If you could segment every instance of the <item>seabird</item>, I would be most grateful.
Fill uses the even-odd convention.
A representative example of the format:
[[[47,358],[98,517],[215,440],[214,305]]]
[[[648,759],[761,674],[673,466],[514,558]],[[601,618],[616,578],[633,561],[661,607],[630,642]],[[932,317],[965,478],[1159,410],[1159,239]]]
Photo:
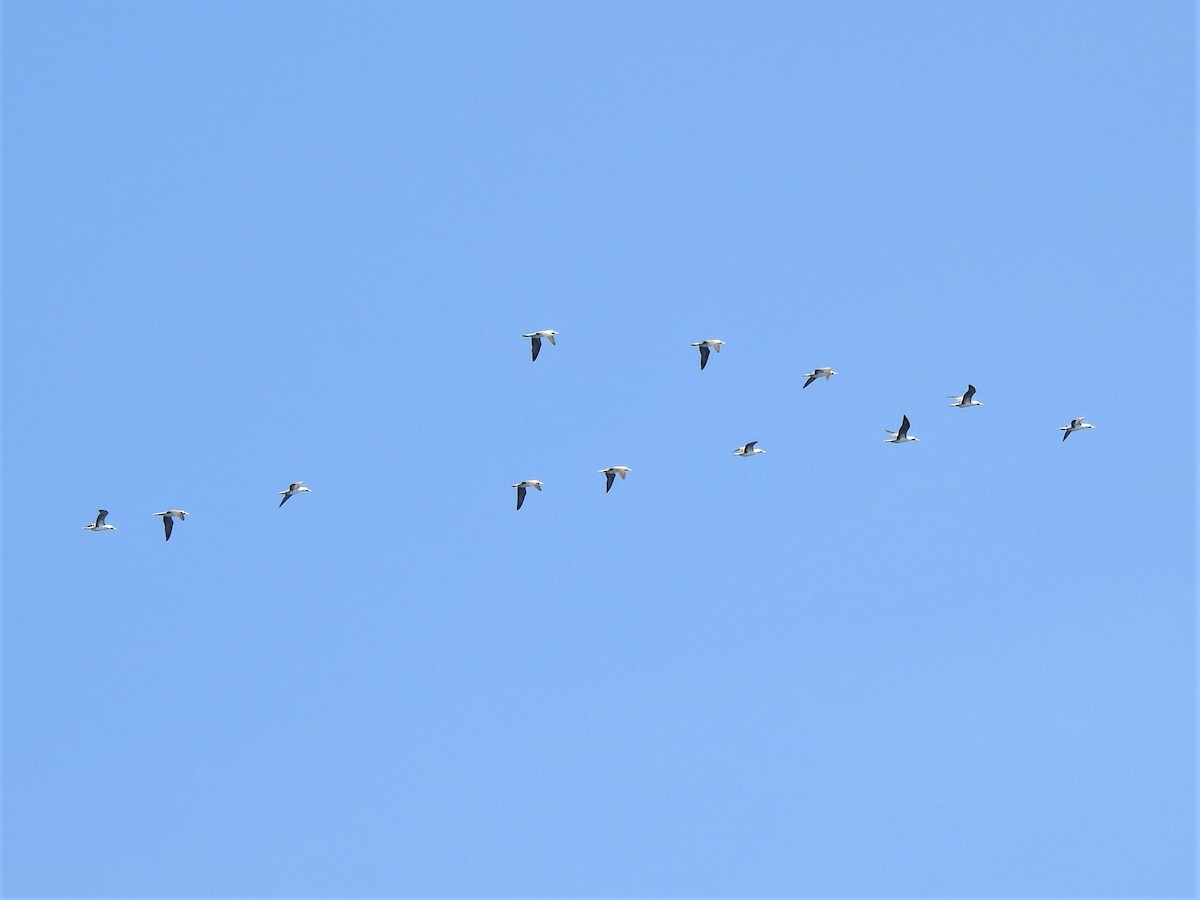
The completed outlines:
[[[154,515],[162,517],[164,525],[165,536],[165,540],[169,541],[173,527],[172,517],[176,517],[183,521],[188,514],[187,511],[173,509],[154,513]]]
[[[973,399],[976,390],[975,386],[969,384],[968,388],[964,394],[960,396],[949,397],[956,401],[948,406],[954,407],[965,408],[982,405],[982,403]]]
[[[692,343],[691,346],[699,348],[700,358],[700,369],[703,370],[707,364],[711,351],[719,352],[724,341],[717,339],[709,339]]]
[[[277,492],[283,495],[279,507],[280,507],[292,496],[301,492],[310,492],[309,488],[304,486],[303,481],[299,481],[290,484],[286,491]]]
[[[516,509],[519,510],[522,506],[526,496],[528,488],[532,487],[539,491],[542,491],[542,482],[535,480],[526,480],[511,486],[517,489],[517,498]]]
[[[833,375],[840,374],[829,367],[816,368],[811,372],[804,374],[807,379],[802,388],[806,388],[817,379],[822,377],[828,380]]]
[[[97,517],[94,523],[83,526],[84,529],[92,531],[112,530],[116,530],[116,526],[110,524],[106,524],[105,519],[108,514],[108,510],[100,509]]]
[[[522,337],[531,339],[532,356],[532,360],[536,361],[540,352],[543,338],[547,339],[552,345],[556,345],[555,336],[559,333],[550,329],[527,334],[522,334]]]
[[[1071,419],[1069,426],[1062,426],[1058,429],[1064,432],[1063,441],[1067,439],[1072,432],[1094,428],[1095,426],[1084,421],[1085,416]]]
[[[895,432],[886,429],[884,430],[892,436],[884,442],[899,443],[919,440],[914,436],[910,436],[908,433],[910,427],[910,423],[907,415],[904,415],[899,430]]]
[[[597,471],[606,475],[606,484],[605,493],[609,492],[614,482],[615,478],[618,474],[623,481],[631,469],[625,466],[613,466]]]
[[[764,450],[755,446],[759,441],[752,441],[743,446],[738,448],[731,453],[735,455],[746,457],[757,454],[761,454],[767,452]]]

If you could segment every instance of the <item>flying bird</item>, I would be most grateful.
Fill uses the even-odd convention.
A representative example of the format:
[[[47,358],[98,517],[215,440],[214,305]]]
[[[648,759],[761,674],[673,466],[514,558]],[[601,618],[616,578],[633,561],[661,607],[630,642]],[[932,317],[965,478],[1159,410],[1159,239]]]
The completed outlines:
[[[839,374],[830,367],[823,367],[815,369],[809,373],[805,373],[806,381],[801,389],[806,388],[816,380],[823,377],[828,381],[831,376]]]
[[[552,345],[556,345],[555,336],[559,333],[550,329],[527,334],[522,334],[522,337],[531,339],[532,360],[536,361],[540,352],[543,338],[547,339]]]
[[[154,513],[154,515],[162,517],[164,525],[165,536],[165,540],[169,542],[173,528],[173,524],[172,517],[176,517],[182,522],[189,513],[186,511],[173,509]]]
[[[699,348],[700,358],[700,369],[703,370],[707,364],[711,351],[719,352],[724,341],[717,339],[709,339],[692,343],[691,346]]]
[[[732,455],[747,457],[759,454],[767,452],[763,449],[755,447],[758,441],[752,441],[743,446],[736,449],[732,452]]]
[[[535,480],[525,480],[511,486],[517,489],[517,498],[516,509],[520,510],[524,502],[527,493],[527,489],[531,487],[541,492],[542,488],[542,482]]]
[[[99,509],[97,518],[94,523],[83,526],[84,529],[91,531],[116,530],[116,526],[106,523],[107,510]]]
[[[1085,416],[1071,419],[1069,426],[1062,426],[1058,429],[1064,432],[1063,437],[1064,442],[1072,432],[1094,428],[1095,426],[1084,421]]]
[[[952,396],[948,398],[956,401],[948,406],[954,407],[965,408],[982,405],[982,403],[973,399],[976,392],[976,387],[968,383],[968,388],[964,394],[960,396]]]
[[[298,493],[305,492],[310,492],[310,488],[304,486],[304,482],[300,481],[290,484],[285,491],[277,492],[283,496],[278,507],[280,507],[292,496]]]
[[[904,415],[899,430],[895,432],[886,429],[884,430],[892,436],[884,442],[900,443],[920,440],[908,434],[910,423],[907,415]]]
[[[606,493],[610,491],[615,479],[619,475],[623,481],[631,469],[625,466],[614,466],[597,471],[606,475],[606,486],[605,491]]]

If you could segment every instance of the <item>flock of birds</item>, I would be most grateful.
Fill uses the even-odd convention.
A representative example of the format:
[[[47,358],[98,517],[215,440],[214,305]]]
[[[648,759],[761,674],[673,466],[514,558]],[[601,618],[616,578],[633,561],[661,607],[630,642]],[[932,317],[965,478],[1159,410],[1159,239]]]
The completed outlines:
[[[532,361],[536,361],[545,340],[555,346],[558,333],[550,329],[520,335],[530,340]],[[713,352],[719,353],[725,341],[718,339],[707,339],[690,344],[699,350],[700,370],[705,369]],[[903,415],[900,427],[895,431],[884,429],[889,436],[884,442],[898,444],[920,440],[910,433],[910,421],[907,415]],[[516,490],[516,509],[521,510],[530,489],[541,491],[544,483],[534,479],[527,479],[512,485]],[[173,519],[178,518],[182,523],[188,514],[186,510],[171,509],[153,513],[163,519],[165,540],[169,541],[173,530]],[[624,480],[633,469],[619,465],[597,470],[606,476],[605,491],[609,493],[618,477]],[[962,395],[952,397],[951,407],[964,408],[977,407],[984,404],[974,398],[977,388],[970,384]],[[94,522],[82,527],[86,530],[95,532],[116,530],[116,526],[107,523],[108,510],[100,509]],[[830,367],[820,367],[804,374],[806,388],[819,379],[828,380],[839,373]],[[1072,433],[1096,427],[1080,417],[1070,419],[1069,424],[1059,428],[1065,441]],[[311,491],[302,481],[295,481],[279,493],[282,497],[279,507],[297,494]],[[752,441],[732,451],[734,456],[749,457],[766,453],[765,449],[757,447],[758,441]]]
[[[173,519],[178,518],[182,523],[189,513],[185,510],[174,509],[157,512],[153,514],[162,518],[164,529],[165,541],[169,541],[173,530]],[[84,529],[95,532],[116,530],[116,526],[107,523],[106,519],[109,514],[108,510],[99,509],[97,517],[94,522],[83,526]],[[280,507],[296,494],[312,490],[305,486],[303,481],[298,481],[290,484],[286,490],[278,492],[282,497]]]
[[[543,330],[520,335],[531,341],[531,354],[533,362],[537,360],[545,339],[555,346],[558,332],[553,330]],[[705,369],[713,352],[719,353],[725,341],[713,338],[691,343],[699,350],[700,370]],[[884,429],[889,436],[884,442],[897,444],[920,440],[909,433],[911,420],[903,414],[900,426],[896,431]],[[974,399],[976,387],[968,383],[967,390],[961,395],[952,397],[951,407],[966,408],[981,406],[981,402]],[[517,492],[516,509],[521,509],[530,488],[541,491],[543,482],[531,479],[519,482],[513,485]],[[839,373],[831,367],[818,367],[804,374],[805,380],[802,388],[806,388],[819,379],[828,380]],[[611,489],[617,475],[623,480],[632,469],[625,466],[614,466],[597,471],[606,475],[606,493]],[[1064,441],[1074,432],[1095,427],[1085,422],[1083,416],[1071,420],[1068,425],[1060,427]],[[752,441],[732,451],[732,455],[746,457],[766,453],[765,449],[756,446],[759,441]]]

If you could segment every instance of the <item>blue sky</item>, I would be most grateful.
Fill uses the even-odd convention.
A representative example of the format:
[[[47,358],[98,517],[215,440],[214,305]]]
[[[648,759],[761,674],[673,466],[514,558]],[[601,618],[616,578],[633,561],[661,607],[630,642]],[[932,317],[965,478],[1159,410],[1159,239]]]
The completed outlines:
[[[31,3],[4,3],[4,889],[9,896],[854,896],[1192,896],[1196,890],[1195,339],[1195,13],[1192,3]],[[560,331],[535,364],[520,333]],[[511,483],[533,477],[546,483],[517,513]],[[727,341],[702,374],[691,341]],[[1081,414],[1098,426],[1063,443],[1056,428]],[[156,509],[190,510],[165,544]],[[801,392],[802,372],[827,364],[842,373]],[[278,509],[276,492],[298,478],[313,489]],[[906,413],[918,444],[883,443]],[[633,467],[607,496],[599,467]],[[946,408],[972,382],[983,408]],[[81,531],[102,506],[117,532]],[[769,453],[738,460],[729,451],[753,439]]]

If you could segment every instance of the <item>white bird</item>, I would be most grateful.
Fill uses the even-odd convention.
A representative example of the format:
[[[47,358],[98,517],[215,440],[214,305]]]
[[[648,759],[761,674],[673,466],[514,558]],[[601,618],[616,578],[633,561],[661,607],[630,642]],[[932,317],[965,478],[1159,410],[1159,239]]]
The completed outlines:
[[[278,492],[282,497],[279,508],[292,496],[301,492],[310,492],[310,488],[304,486],[302,480],[291,484],[285,491]]]
[[[719,352],[724,341],[717,339],[709,339],[692,343],[691,346],[699,348],[700,358],[700,369],[703,370],[707,364],[711,351]]]
[[[973,399],[976,389],[973,385],[968,384],[968,388],[964,394],[960,396],[948,397],[956,401],[948,406],[953,407],[966,408],[974,406],[981,406],[982,403]]]
[[[732,455],[747,457],[768,452],[763,449],[755,447],[758,441],[752,441],[743,446],[736,449],[732,452]]]
[[[884,442],[900,443],[920,440],[908,434],[910,423],[907,415],[904,415],[899,430],[895,432],[886,429],[884,430],[892,436]]]
[[[1063,441],[1067,439],[1072,432],[1094,428],[1094,425],[1084,422],[1084,417],[1078,417],[1071,420],[1069,426],[1062,426],[1058,429],[1064,432]]]
[[[816,380],[822,377],[828,381],[831,376],[839,374],[830,367],[815,368],[812,372],[805,373],[806,381],[802,389],[807,387]]]
[[[164,525],[165,536],[165,540],[169,542],[173,527],[172,517],[177,517],[182,522],[189,513],[186,511],[173,509],[154,513],[154,515],[162,517]]]
[[[613,466],[605,469],[598,470],[598,472],[606,475],[606,484],[605,493],[609,492],[618,474],[623,481],[631,469],[625,466]]]
[[[532,360],[536,361],[540,352],[543,338],[547,339],[552,345],[556,345],[555,336],[559,333],[552,330],[544,330],[520,335],[525,338],[531,339]]]
[[[521,509],[527,493],[527,489],[531,487],[541,492],[542,488],[542,482],[535,480],[524,480],[511,486],[517,489],[517,497],[516,510]]]
[[[94,523],[83,526],[84,529],[92,531],[116,530],[116,526],[110,524],[106,524],[105,519],[108,514],[108,510],[100,509],[97,517]]]

